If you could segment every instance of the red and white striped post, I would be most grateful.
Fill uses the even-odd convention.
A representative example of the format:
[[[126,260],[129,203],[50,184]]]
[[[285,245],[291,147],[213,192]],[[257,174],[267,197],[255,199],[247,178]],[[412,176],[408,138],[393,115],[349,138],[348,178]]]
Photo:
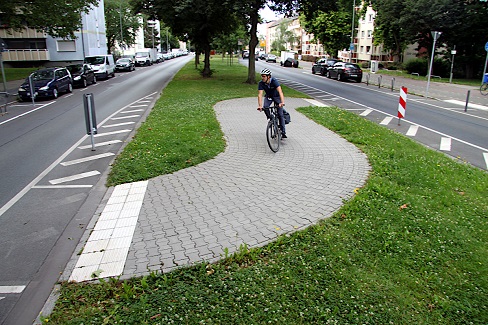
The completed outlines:
[[[400,125],[400,119],[405,117],[406,104],[407,100],[407,88],[402,86],[400,90],[400,96],[398,110],[398,125]]]

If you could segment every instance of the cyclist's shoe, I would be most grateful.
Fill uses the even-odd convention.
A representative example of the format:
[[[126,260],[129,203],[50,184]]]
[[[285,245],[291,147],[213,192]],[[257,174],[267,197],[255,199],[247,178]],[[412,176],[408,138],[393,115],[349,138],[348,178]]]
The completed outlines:
[[[286,134],[284,133],[283,132],[281,138],[283,139],[287,138]]]

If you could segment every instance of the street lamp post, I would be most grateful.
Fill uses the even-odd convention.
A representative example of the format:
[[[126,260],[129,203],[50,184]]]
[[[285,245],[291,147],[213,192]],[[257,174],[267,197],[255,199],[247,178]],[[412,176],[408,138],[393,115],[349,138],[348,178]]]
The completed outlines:
[[[354,0],[353,4],[352,21],[351,35],[350,48],[350,61],[352,64],[352,53],[354,49],[354,45],[353,40],[354,33],[355,17],[355,4],[356,0]]]
[[[433,31],[431,33],[434,39],[432,51],[430,64],[429,67],[428,78],[426,92],[425,98],[426,97],[427,99],[428,95],[429,88],[430,82],[431,74],[434,56],[435,54],[435,45],[437,40],[440,36],[442,33],[443,32]]]

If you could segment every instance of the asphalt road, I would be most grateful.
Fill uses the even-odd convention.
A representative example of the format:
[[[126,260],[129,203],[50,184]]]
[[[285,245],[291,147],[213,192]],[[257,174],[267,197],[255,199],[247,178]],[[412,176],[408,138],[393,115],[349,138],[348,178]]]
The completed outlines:
[[[177,72],[192,57],[182,57],[148,67],[138,68],[135,72],[117,73],[115,78],[111,78],[61,96],[56,100],[40,101],[34,105],[30,103],[21,103],[9,106],[9,113],[0,117],[0,260],[0,324],[32,324],[53,288],[105,192],[104,181],[109,164],[114,158],[157,99],[161,91]],[[99,135],[94,138],[96,146],[92,152],[91,137],[86,136],[83,96],[88,93],[94,96]]]

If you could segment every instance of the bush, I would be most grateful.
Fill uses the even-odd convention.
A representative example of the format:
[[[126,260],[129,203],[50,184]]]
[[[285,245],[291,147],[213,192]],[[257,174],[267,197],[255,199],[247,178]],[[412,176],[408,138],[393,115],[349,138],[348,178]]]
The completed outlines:
[[[427,75],[428,67],[428,63],[426,59],[415,58],[405,63],[405,69],[409,74],[413,73],[417,73],[424,76]]]

